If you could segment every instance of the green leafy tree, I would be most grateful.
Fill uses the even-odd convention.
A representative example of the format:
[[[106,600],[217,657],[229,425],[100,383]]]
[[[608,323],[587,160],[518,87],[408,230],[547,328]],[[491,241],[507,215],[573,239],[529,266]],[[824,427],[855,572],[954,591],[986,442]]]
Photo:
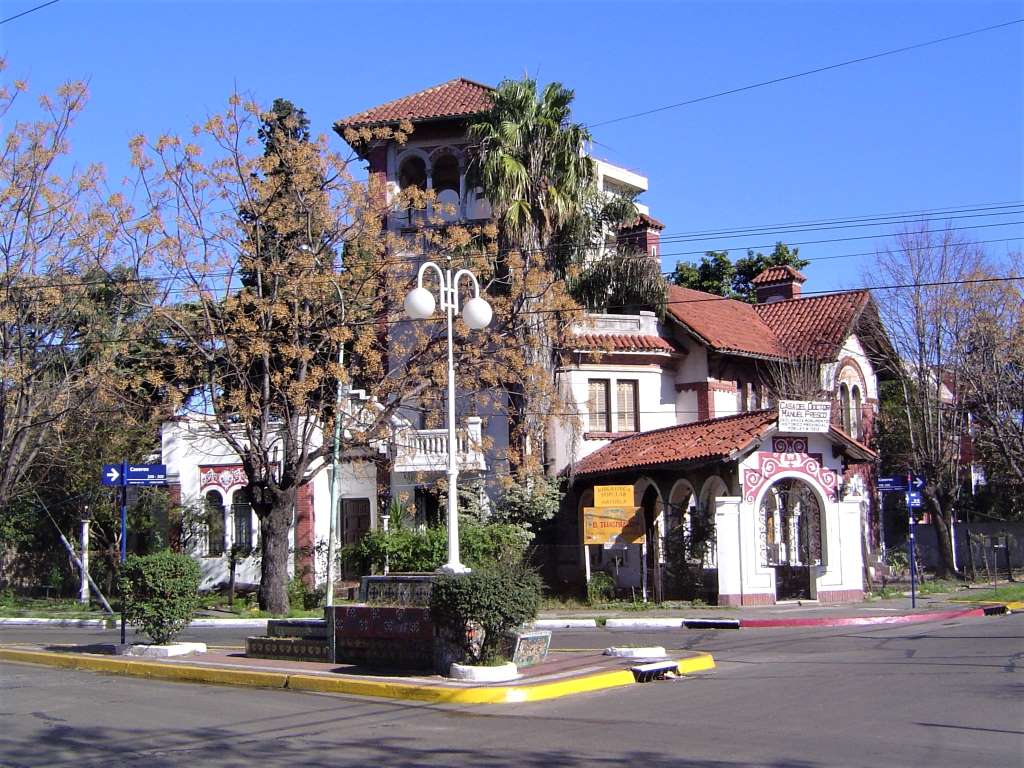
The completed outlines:
[[[735,276],[735,267],[730,259],[727,251],[708,251],[697,265],[687,262],[678,262],[672,277],[672,282],[680,286],[721,296],[732,297],[732,283]]]
[[[791,248],[782,242],[777,242],[770,255],[748,249],[747,256],[734,262],[730,259],[728,251],[711,251],[705,254],[699,263],[678,262],[671,281],[677,285],[752,303],[756,303],[756,292],[752,282],[755,277],[769,267],[789,266],[799,271],[811,262],[799,257],[799,248]]]

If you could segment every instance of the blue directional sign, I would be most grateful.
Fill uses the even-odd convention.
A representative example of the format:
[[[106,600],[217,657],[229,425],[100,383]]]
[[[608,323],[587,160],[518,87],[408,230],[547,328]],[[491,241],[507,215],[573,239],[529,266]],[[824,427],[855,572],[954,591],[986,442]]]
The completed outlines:
[[[908,503],[910,508],[919,508],[923,507],[923,498],[921,492],[917,491],[910,491],[908,494]]]
[[[122,469],[122,465],[118,464],[114,465],[103,465],[101,473],[101,484],[108,486],[120,486],[123,484]]]
[[[892,476],[883,476],[878,478],[878,490],[881,492],[906,492],[908,488],[907,475],[896,475]],[[922,476],[910,475],[910,490],[920,492],[923,488],[925,484],[925,480]]]
[[[125,485],[132,486],[151,486],[166,485],[166,465],[161,464],[145,465],[141,465],[125,464],[126,473],[123,481]]]

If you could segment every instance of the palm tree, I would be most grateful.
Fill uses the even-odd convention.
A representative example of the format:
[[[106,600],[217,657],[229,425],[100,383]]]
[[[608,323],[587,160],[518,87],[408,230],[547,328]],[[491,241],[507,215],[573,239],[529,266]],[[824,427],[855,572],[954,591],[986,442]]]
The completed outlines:
[[[469,172],[490,202],[497,230],[498,253],[509,255],[497,265],[498,281],[510,286],[515,281],[511,273],[532,275],[512,301],[511,330],[526,360],[518,382],[507,384],[513,430],[522,450],[520,469],[529,469],[532,462],[543,459],[545,413],[551,412],[555,395],[553,387],[560,351],[558,340],[568,323],[569,315],[551,311],[552,295],[561,291],[569,305],[581,304],[594,310],[613,304],[608,295],[621,281],[607,269],[595,270],[593,260],[610,226],[634,219],[638,212],[630,199],[609,199],[597,189],[594,163],[583,150],[591,137],[584,125],[571,122],[572,90],[551,82],[539,93],[535,79],[504,80],[494,92],[492,109],[468,128],[477,148]],[[657,281],[653,304],[663,304],[664,281]],[[637,272],[636,259],[615,261],[626,271]],[[516,259],[514,270],[508,261]],[[581,282],[581,273],[590,279]]]

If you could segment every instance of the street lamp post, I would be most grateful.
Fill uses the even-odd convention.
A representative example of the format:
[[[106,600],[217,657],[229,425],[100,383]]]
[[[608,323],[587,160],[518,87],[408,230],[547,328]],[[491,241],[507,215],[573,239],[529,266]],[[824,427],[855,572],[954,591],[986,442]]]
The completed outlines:
[[[436,305],[434,294],[423,286],[423,278],[426,271],[431,269],[437,273],[439,280],[438,294],[442,310],[446,312],[448,369],[447,374],[448,404],[448,508],[447,512],[448,532],[448,561],[440,570],[447,573],[466,573],[470,569],[460,562],[457,507],[457,482],[458,474],[455,420],[455,397],[453,339],[453,318],[460,313],[469,329],[481,329],[488,326],[492,318],[492,310],[489,304],[481,298],[477,278],[466,268],[454,272],[449,268],[443,270],[436,263],[429,261],[420,266],[417,277],[417,287],[408,293],[404,303],[407,314],[414,319],[428,319],[433,313]],[[474,296],[460,308],[459,295],[459,281],[466,276],[472,284]]]
[[[332,450],[332,468],[329,487],[330,503],[328,550],[326,573],[325,606],[329,607],[333,606],[334,598],[335,562],[337,550],[337,539],[338,495],[340,464],[341,418],[345,388],[343,381],[339,373],[336,383],[333,441]],[[341,321],[344,322],[345,312],[344,296],[340,286],[336,282],[334,286],[341,309]],[[344,343],[338,343],[338,361],[339,371],[344,368]],[[307,253],[312,251],[309,245],[301,244],[298,249]]]

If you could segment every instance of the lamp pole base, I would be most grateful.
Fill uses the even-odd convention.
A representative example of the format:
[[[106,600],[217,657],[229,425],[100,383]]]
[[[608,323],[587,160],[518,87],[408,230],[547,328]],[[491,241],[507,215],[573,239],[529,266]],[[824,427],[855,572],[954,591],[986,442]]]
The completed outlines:
[[[438,573],[454,575],[466,574],[471,572],[471,569],[467,566],[458,562],[453,563],[449,562],[437,569]]]

